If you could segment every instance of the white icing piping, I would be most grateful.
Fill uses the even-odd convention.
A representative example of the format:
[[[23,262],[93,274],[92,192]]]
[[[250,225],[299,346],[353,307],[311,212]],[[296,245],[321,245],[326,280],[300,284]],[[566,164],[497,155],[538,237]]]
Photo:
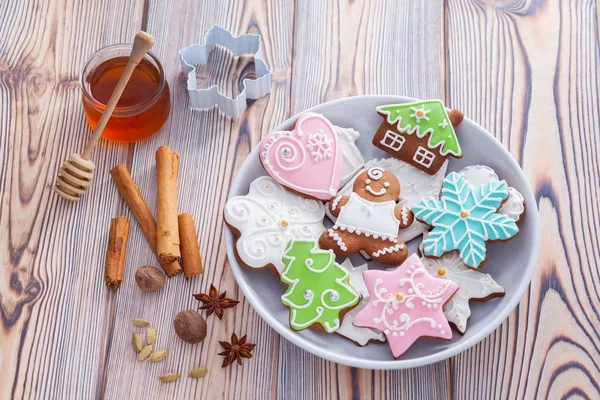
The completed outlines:
[[[395,236],[383,235],[371,231],[359,230],[354,227],[343,225],[337,223],[333,226],[333,230],[338,229],[342,231],[348,231],[349,233],[353,233],[357,235],[363,235],[366,237],[371,237],[371,236],[375,239],[388,240],[393,243],[399,242]]]
[[[381,168],[377,167],[373,167],[368,170],[368,176],[373,179],[376,180],[378,180],[382,178],[384,170]]]
[[[390,254],[394,252],[397,252],[405,248],[403,244],[397,244],[397,245],[384,248],[372,253],[372,257],[376,258],[386,254],[388,253]]]
[[[329,229],[328,231],[329,237],[333,238],[338,246],[342,251],[347,251],[348,249],[343,241],[343,240],[333,229]]]
[[[382,196],[386,193],[386,189],[382,187],[378,192],[377,190],[377,192],[372,189],[370,185],[366,185],[366,190],[370,193],[375,196]]]
[[[401,213],[402,221],[404,225],[408,224],[408,212],[406,207],[402,207],[401,209]]]
[[[338,195],[332,202],[332,210],[335,210],[337,207],[343,196],[342,195]]]

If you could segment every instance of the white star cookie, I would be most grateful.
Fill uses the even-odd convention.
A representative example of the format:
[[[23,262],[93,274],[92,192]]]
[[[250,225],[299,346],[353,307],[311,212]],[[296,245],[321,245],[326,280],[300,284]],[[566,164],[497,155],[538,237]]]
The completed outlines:
[[[365,284],[363,277],[363,272],[367,270],[367,264],[355,268],[348,257],[341,265],[348,270],[350,275],[349,280],[350,285],[361,295],[361,300],[358,305],[344,315],[341,326],[337,329],[337,333],[351,340],[361,346],[365,346],[371,341],[385,342],[385,337],[381,331],[374,329],[354,326],[353,323],[354,318],[368,303],[370,296]]]
[[[453,281],[459,284],[459,289],[449,301],[443,306],[443,310],[446,317],[461,333],[465,332],[468,320],[471,314],[469,302],[471,300],[487,301],[492,298],[504,296],[505,292],[503,287],[498,284],[490,275],[470,268],[465,265],[460,258],[458,252],[454,251],[444,255],[440,258],[436,259],[424,257],[421,258],[422,263],[430,274],[436,277]]]
[[[285,189],[271,177],[263,176],[258,178],[251,183],[248,195],[233,197],[226,204],[224,208],[224,215],[226,223],[237,234],[236,250],[239,260],[248,267],[258,269],[272,265],[280,274],[284,266],[282,258],[288,241],[292,239],[316,239],[325,229],[323,224],[324,212],[324,207],[321,201],[306,198]]]

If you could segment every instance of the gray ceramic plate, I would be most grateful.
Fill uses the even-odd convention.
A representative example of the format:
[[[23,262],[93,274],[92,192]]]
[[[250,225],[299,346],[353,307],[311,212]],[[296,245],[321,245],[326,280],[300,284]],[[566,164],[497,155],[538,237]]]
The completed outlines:
[[[237,282],[248,300],[261,317],[282,336],[309,352],[332,361],[360,368],[387,369],[399,369],[420,366],[436,362],[457,354],[476,344],[497,328],[518,304],[529,284],[536,264],[540,242],[539,217],[534,196],[523,172],[507,150],[492,135],[466,117],[457,131],[464,156],[460,159],[450,158],[448,171],[458,171],[467,166],[476,164],[487,165],[494,169],[501,179],[522,193],[526,202],[526,213],[519,224],[520,233],[513,241],[488,245],[487,261],[482,271],[491,274],[506,290],[506,296],[483,303],[472,302],[472,313],[466,333],[462,335],[454,331],[450,342],[421,338],[397,360],[393,359],[387,343],[371,343],[363,348],[338,335],[321,333],[312,328],[298,333],[288,326],[288,311],[282,304],[280,298],[284,291],[284,287],[270,270],[257,271],[245,268],[238,263],[234,255],[235,235],[225,227],[227,255]],[[414,101],[410,98],[395,96],[360,96],[331,101],[306,110],[323,114],[336,125],[354,128],[362,134],[357,143],[366,160],[390,156],[371,145],[372,137],[382,120],[374,109],[380,105]],[[256,146],[243,164],[230,190],[229,197],[247,194],[250,183],[258,177],[266,174],[259,162]],[[296,119],[296,115],[281,124],[276,130],[289,130]],[[410,253],[415,252],[420,238],[409,242]],[[358,255],[353,255],[353,260],[357,266],[365,260]],[[374,262],[370,267],[377,267]]]

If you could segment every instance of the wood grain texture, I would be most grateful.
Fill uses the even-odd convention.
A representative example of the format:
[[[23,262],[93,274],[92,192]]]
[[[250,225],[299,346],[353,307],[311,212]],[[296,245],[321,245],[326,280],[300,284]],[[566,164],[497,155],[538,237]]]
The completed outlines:
[[[58,167],[76,149],[80,151],[90,133],[81,111],[78,76],[84,61],[95,50],[110,43],[131,40],[139,26],[142,4],[134,1],[123,4],[113,1],[86,3],[77,1],[41,2],[2,2],[0,17],[0,194],[2,200],[0,207],[0,310],[2,323],[0,354],[3,369],[0,379],[1,397],[94,397],[100,390],[112,328],[110,310],[114,305],[116,297],[100,286],[108,229],[117,193],[102,193],[102,184],[109,166],[126,159],[127,147],[104,143],[94,155],[98,171],[96,183],[89,196],[76,206],[55,196],[51,189]]]
[[[212,315],[207,319],[209,329],[205,341],[199,345],[188,345],[177,338],[172,328],[172,320],[179,311],[199,307],[192,294],[208,291],[211,283],[232,298],[243,300],[226,260],[223,233],[222,210],[235,170],[264,133],[287,117],[289,97],[287,76],[290,71],[293,15],[293,2],[207,2],[187,1],[168,2],[151,0],[148,4],[147,31],[156,38],[153,50],[163,64],[171,90],[172,103],[176,105],[163,129],[150,139],[136,145],[131,164],[131,172],[152,211],[156,208],[155,169],[152,160],[157,147],[163,144],[180,153],[179,184],[179,211],[192,213],[199,232],[200,247],[204,264],[204,274],[184,281],[182,277],[169,279],[163,291],[150,295],[142,294],[131,280],[125,279],[121,287],[117,306],[113,340],[108,358],[106,383],[103,394],[107,399],[134,398],[246,398],[249,393],[258,398],[272,397],[279,338],[244,301],[233,309],[225,310],[223,321]],[[273,92],[269,96],[255,101],[239,119],[232,120],[215,109],[208,111],[190,110],[177,49],[202,41],[206,32],[214,23],[227,27],[237,34],[248,32],[261,34],[264,40],[263,56],[275,73]],[[170,348],[167,360],[156,364],[136,363],[129,343],[132,327],[129,321],[136,316],[150,320],[158,331],[157,346]],[[228,340],[233,332],[239,335],[248,334],[248,341],[257,344],[253,359],[242,367],[221,368],[219,340]],[[129,254],[132,267],[154,262],[139,231],[131,226]],[[171,370],[185,377],[176,384],[161,384],[156,377]],[[218,57],[207,67],[213,72],[217,63],[226,72],[236,67],[228,57]],[[208,374],[201,380],[187,379],[187,373],[196,366],[208,366]],[[231,93],[233,85],[225,85],[227,93]],[[216,82],[222,79],[212,74],[211,79]]]
[[[297,399],[364,398],[551,399],[565,397],[600,398],[600,253],[597,236],[600,232],[600,74],[599,0],[564,1],[556,0],[448,0],[441,2],[378,0],[208,0],[108,0],[89,2],[66,0],[0,1],[0,361],[0,398],[268,398]],[[280,338],[249,306],[236,285],[225,256],[222,211],[231,182],[247,154],[267,132],[294,113],[327,100],[361,94],[396,94],[424,98],[442,98],[496,135],[522,165],[534,189],[542,217],[542,251],[532,286],[508,321],[477,346],[445,362],[406,371],[386,372],[350,368],[324,361]],[[93,157],[97,167],[94,185],[77,205],[61,200],[50,191],[57,169],[70,153],[82,148],[90,132],[81,111],[78,75],[84,61],[98,48],[117,42],[130,42],[136,31],[143,28],[156,37],[155,52],[166,70],[174,107],[167,123],[156,136],[133,147],[101,142]],[[105,289],[103,278],[104,253],[111,217],[130,214],[110,180],[109,168],[126,162],[153,212],[156,204],[154,153],[163,143],[180,152],[179,212],[192,212],[199,234],[205,273],[186,281],[180,276],[169,280],[159,293],[145,295],[134,284],[134,273],[138,266],[158,264],[136,223],[132,219],[123,285],[116,293]],[[235,121],[216,111],[190,111],[177,49],[201,40],[214,22],[238,33],[260,33],[263,38],[263,55],[274,72],[272,94],[255,102]],[[208,290],[211,283],[242,303],[226,311],[221,321],[210,315],[205,343],[193,346],[176,339],[171,322],[179,311],[198,307],[191,294]],[[158,331],[156,348],[169,348],[168,359],[159,363],[137,363],[130,343],[131,331],[144,332],[130,323],[132,318],[147,318]],[[227,340],[233,331],[257,343],[254,358],[241,367],[221,369],[218,340]],[[209,82],[221,82],[228,92],[236,95],[238,86],[214,74],[219,69],[236,74],[239,64],[218,52],[202,76]],[[192,367],[208,366],[208,376],[196,381],[185,377]],[[178,383],[160,384],[157,376],[172,371],[183,375]]]
[[[600,183],[599,154],[600,92],[598,28],[594,1],[561,2],[553,0],[491,3],[465,0],[451,0],[447,2],[448,28],[448,97],[452,104],[492,133],[508,148],[524,169],[539,202],[542,236],[541,253],[532,285],[519,306],[499,329],[480,344],[452,360],[452,395],[456,398],[527,398],[554,399],[568,397],[600,398],[599,273],[600,255],[598,250]]]

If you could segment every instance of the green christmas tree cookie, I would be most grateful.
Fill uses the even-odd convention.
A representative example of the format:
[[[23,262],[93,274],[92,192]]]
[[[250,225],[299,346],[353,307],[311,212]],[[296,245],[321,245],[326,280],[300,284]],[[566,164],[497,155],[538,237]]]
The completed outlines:
[[[281,281],[287,284],[288,288],[282,297],[282,303],[290,308],[290,326],[295,330],[303,330],[316,323],[321,324],[326,332],[332,333],[340,327],[339,313],[343,310],[357,305],[360,299],[359,295],[349,284],[349,274],[347,270],[335,262],[335,256],[333,252],[319,249],[315,240],[291,240],[288,244],[283,259],[285,266],[281,276]]]

